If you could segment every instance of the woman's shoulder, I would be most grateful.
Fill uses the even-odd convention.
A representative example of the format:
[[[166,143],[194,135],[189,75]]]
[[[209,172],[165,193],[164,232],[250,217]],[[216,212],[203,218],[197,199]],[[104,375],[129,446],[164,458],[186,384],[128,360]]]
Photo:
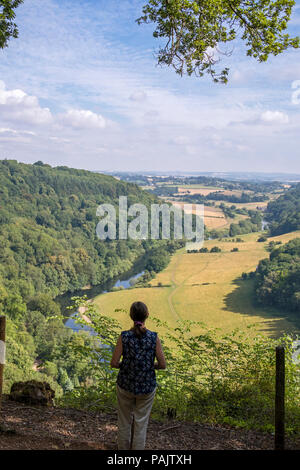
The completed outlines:
[[[122,335],[134,334],[134,331],[131,329],[129,330],[124,330],[121,332],[121,336]],[[149,334],[153,335],[157,335],[157,332],[155,332],[146,328],[146,333]]]
[[[136,338],[134,331],[130,330],[125,330],[121,332],[121,336],[123,340],[129,339],[133,337]],[[146,330],[142,337],[147,338],[151,338],[151,339],[156,341],[157,336],[157,332],[152,331],[148,329],[146,329]]]
[[[123,346],[124,346],[133,340],[133,338],[132,331],[128,330],[125,330],[121,332],[121,339]]]
[[[130,335],[133,333],[131,330],[125,330],[121,332],[121,335],[122,337]]]
[[[148,329],[146,331],[146,335],[147,333],[149,337],[150,336],[156,339],[157,335],[157,332],[152,331]]]

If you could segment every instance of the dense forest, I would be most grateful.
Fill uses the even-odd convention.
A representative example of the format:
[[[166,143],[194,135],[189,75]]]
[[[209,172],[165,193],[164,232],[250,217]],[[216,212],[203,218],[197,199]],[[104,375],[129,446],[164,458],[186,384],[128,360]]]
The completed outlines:
[[[270,234],[274,236],[293,231],[300,229],[300,184],[297,184],[296,187],[291,188],[291,189],[277,199],[273,201],[269,202],[266,213],[265,217],[270,223]]]
[[[60,313],[59,305],[54,300],[58,295],[74,291],[88,285],[98,285],[129,270],[137,260],[147,256],[144,265],[148,280],[153,272],[161,270],[168,264],[170,257],[177,245],[170,240],[100,240],[95,233],[99,218],[95,215],[98,204],[111,203],[118,209],[119,195],[127,196],[129,205],[137,202],[147,205],[158,201],[155,197],[142,190],[136,185],[117,180],[113,177],[65,167],[53,168],[41,162],[29,165],[12,160],[2,160],[0,167],[0,313],[5,313],[8,319],[8,352],[5,383],[7,387],[14,381],[36,376],[34,361],[57,389],[57,382],[65,391],[84,379],[84,365],[78,363],[69,351],[70,342],[79,341],[63,324],[61,320],[52,318]]]
[[[274,242],[270,242],[267,248],[271,252],[269,258],[260,261],[255,273],[256,291],[256,297],[259,303],[268,306],[273,306],[279,309],[283,312],[288,311],[300,312],[300,238],[296,238],[285,245],[278,247]],[[269,230],[269,236],[275,236],[294,231],[300,229],[300,184],[297,184],[280,197],[273,201],[269,202],[265,216],[266,220],[270,221]],[[265,241],[263,237],[261,241]]]
[[[260,261],[255,273],[256,287],[256,293],[257,299],[261,304],[269,306],[275,306],[283,311],[294,311],[300,314],[300,238],[297,238],[284,245],[271,251],[269,259],[264,259]]]
[[[78,289],[87,284],[97,285],[130,268],[135,260],[144,253],[147,244],[123,240],[105,242],[97,238],[95,228],[99,220],[96,216],[96,209],[99,204],[109,202],[117,207],[119,195],[127,195],[129,205],[138,202],[149,206],[155,199],[134,185],[116,181],[114,178],[81,170],[75,170],[64,167],[54,168],[42,164],[26,165],[11,161],[0,161],[0,220],[1,224],[0,235],[1,257],[0,282],[10,289],[11,284],[15,293],[25,294],[25,290],[32,295],[36,292],[49,292],[53,296]]]

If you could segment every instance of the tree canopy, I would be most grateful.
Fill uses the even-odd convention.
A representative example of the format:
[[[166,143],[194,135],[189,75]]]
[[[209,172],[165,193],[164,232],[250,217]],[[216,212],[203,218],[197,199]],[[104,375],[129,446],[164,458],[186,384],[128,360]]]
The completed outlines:
[[[165,39],[165,44],[158,49],[157,58],[158,64],[172,66],[179,75],[187,74],[202,77],[206,72],[212,77],[213,81],[227,83],[229,68],[215,69],[222,55],[230,55],[232,51],[227,48],[227,44],[239,38],[246,43],[246,54],[255,58],[260,62],[266,61],[270,55],[278,55],[290,47],[298,48],[300,44],[300,37],[291,37],[286,31],[296,0],[149,0],[143,7],[142,15],[136,20],[139,24],[146,23],[152,23],[156,26],[152,36],[156,37]],[[25,0],[0,0],[0,48],[6,48],[11,37],[18,38],[18,29],[15,23],[15,10]]]
[[[16,15],[15,10],[19,5],[23,3],[23,0],[0,0],[0,48],[7,47],[9,41],[11,37],[18,38],[18,30],[17,26],[14,21]]]
[[[300,309],[300,238],[295,238],[279,248],[274,248],[270,254],[269,259],[264,259],[260,261],[255,273],[256,287],[256,295],[258,302],[264,305],[280,308],[281,312],[294,311],[299,315]]]
[[[239,37],[246,43],[247,55],[255,58],[261,62],[266,61],[270,54],[277,55],[290,47],[299,48],[299,37],[294,38],[285,32],[292,13],[292,9],[295,4],[295,0],[153,0],[149,0],[143,8],[143,15],[135,21],[139,23],[154,23],[156,28],[152,36],[165,40],[164,46],[160,47],[157,57],[158,64],[172,66],[179,75],[186,74],[190,75],[194,74],[201,77],[207,72],[215,82],[227,83],[229,70],[226,66],[223,70],[217,71],[215,66],[219,61],[219,55],[229,55],[230,51],[220,49]]]
[[[266,220],[270,221],[270,234],[273,236],[291,232],[300,229],[300,183],[290,189],[283,195],[273,201],[269,202],[265,216]]]

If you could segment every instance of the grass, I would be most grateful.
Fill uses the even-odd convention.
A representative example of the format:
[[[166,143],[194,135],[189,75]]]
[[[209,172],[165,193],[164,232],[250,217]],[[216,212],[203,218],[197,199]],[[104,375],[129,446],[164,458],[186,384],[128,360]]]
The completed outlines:
[[[189,184],[185,185],[180,184],[182,185],[176,185],[180,188],[185,189],[202,189],[219,190],[223,190],[223,188],[221,187],[215,186],[211,186],[203,184]]]
[[[222,253],[187,253],[185,249],[179,250],[172,258],[169,266],[151,281],[152,288],[139,288],[103,294],[95,298],[94,302],[101,312],[118,320],[124,329],[131,328],[131,323],[128,313],[114,312],[116,308],[121,308],[128,312],[132,301],[141,300],[147,304],[150,312],[148,323],[150,329],[154,327],[151,321],[151,315],[168,322],[171,326],[175,326],[178,319],[186,319],[205,322],[209,327],[216,327],[221,329],[222,333],[231,331],[236,328],[245,330],[249,324],[258,323],[260,331],[271,337],[278,337],[284,332],[293,332],[297,331],[295,324],[284,316],[273,310],[254,306],[253,301],[253,284],[251,280],[240,280],[241,273],[255,270],[259,260],[268,257],[268,253],[264,248],[266,244],[256,242],[260,234],[255,233],[241,236],[245,243],[220,242],[216,240],[205,241],[205,245],[208,249],[216,245],[222,249]],[[268,240],[279,240],[285,243],[291,239],[300,236],[300,231],[272,238]],[[198,327],[192,331],[196,334],[201,332],[202,328]],[[239,247],[239,252],[231,252],[232,247]],[[160,330],[155,327],[156,331],[165,332],[163,326]],[[160,282],[165,287],[157,287]]]
[[[230,225],[231,221],[239,219],[226,219],[225,215],[221,209],[217,207],[205,206],[204,204],[204,223],[207,228],[212,229],[222,228],[226,227]],[[177,200],[175,201],[165,199],[169,202],[176,206],[180,205],[183,210],[184,206],[191,205],[191,204],[184,201]],[[197,204],[192,204],[192,210],[190,211],[186,208],[186,213],[195,213],[195,207],[201,205]]]
[[[176,187],[186,189],[202,189],[219,190],[223,190],[223,188],[215,186],[211,186],[203,184],[188,184],[186,185],[181,183],[175,184],[167,181],[165,182],[159,182],[155,184],[158,186],[164,186],[176,188]]]
[[[225,200],[215,201],[211,200],[210,202],[215,202],[215,205],[218,206],[222,203],[228,206],[229,207],[233,205],[237,207],[235,208],[243,208],[252,210],[256,210],[257,207],[261,207],[263,208],[267,207],[269,201],[258,202],[246,203],[231,203]]]

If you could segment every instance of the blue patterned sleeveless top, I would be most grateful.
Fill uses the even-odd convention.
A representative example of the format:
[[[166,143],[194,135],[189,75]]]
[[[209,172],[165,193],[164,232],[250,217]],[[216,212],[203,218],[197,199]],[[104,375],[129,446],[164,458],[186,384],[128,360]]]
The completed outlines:
[[[154,391],[156,387],[156,378],[154,365],[156,346],[157,333],[149,330],[146,330],[142,337],[138,338],[133,331],[125,331],[121,332],[122,342],[123,357],[117,379],[117,384],[122,388],[136,395],[143,394],[148,394]]]

